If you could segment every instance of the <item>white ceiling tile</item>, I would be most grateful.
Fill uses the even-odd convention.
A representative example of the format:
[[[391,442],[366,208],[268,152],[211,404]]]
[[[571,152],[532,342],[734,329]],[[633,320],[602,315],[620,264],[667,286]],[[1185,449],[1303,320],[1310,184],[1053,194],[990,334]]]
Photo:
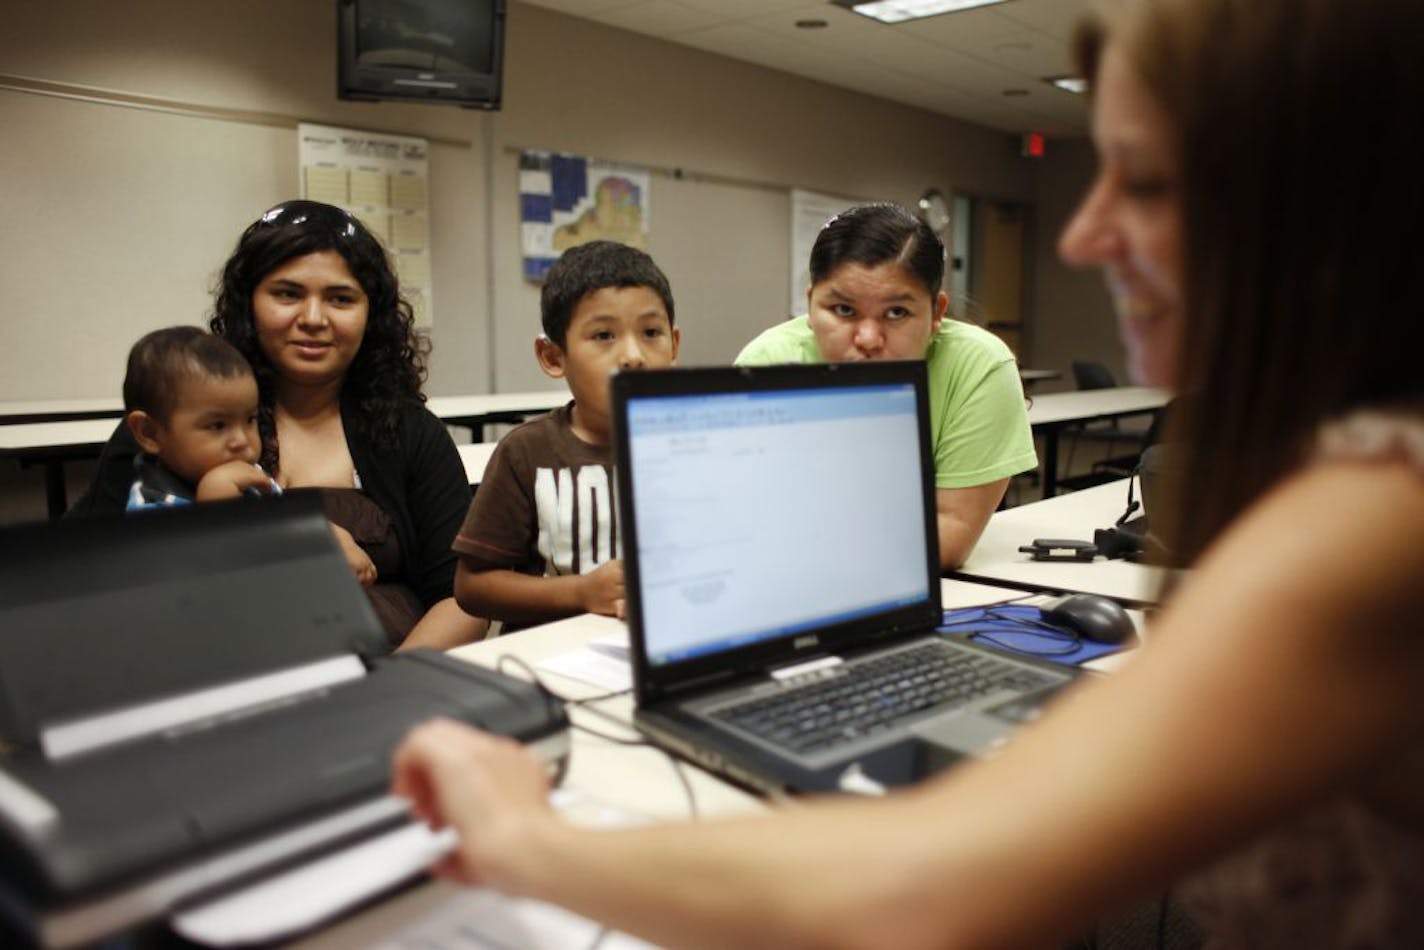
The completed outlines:
[[[975,53],[989,45],[1025,32],[1029,28],[996,12],[997,8],[978,8],[908,22],[891,27],[928,41]]]
[[[578,17],[592,19],[598,15],[617,8],[635,5],[640,0],[524,0],[525,3]]]
[[[1091,0],[1013,0],[993,8],[1001,15],[1066,42],[1070,40],[1077,25],[1089,8]]]
[[[525,0],[536,5],[719,54],[1008,131],[1036,129],[1082,132],[1087,126],[1087,103],[1042,83],[1041,78],[1073,71],[1066,42],[1089,0],[1013,0],[991,7],[953,13],[895,25],[881,24],[823,0]],[[801,19],[824,19],[824,29],[797,29],[794,24]],[[1027,89],[1028,96],[1004,97],[1004,89]]]
[[[667,0],[646,0],[631,6],[618,8],[597,15],[598,21],[616,27],[661,37],[673,37],[677,34],[722,23],[723,17]]]
[[[763,31],[735,23],[728,23],[717,26],[689,32],[679,36],[678,42],[734,58],[745,59],[756,62],[775,61],[784,53],[785,45],[778,38]]]
[[[725,20],[736,20],[750,18],[783,9],[794,9],[805,5],[805,0],[680,0],[684,5],[707,12],[716,14]]]

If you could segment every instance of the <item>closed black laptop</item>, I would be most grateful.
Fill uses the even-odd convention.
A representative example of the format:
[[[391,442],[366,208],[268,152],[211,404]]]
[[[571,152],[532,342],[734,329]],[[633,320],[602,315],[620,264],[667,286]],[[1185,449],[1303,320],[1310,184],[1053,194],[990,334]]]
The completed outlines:
[[[515,737],[560,760],[568,748],[563,709],[530,685],[438,654],[418,651],[388,658],[385,634],[337,548],[315,495],[295,492],[287,497],[211,504],[109,519],[29,525],[0,532],[0,736],[8,745],[0,760],[0,896],[40,941],[59,944],[91,940],[277,866],[408,820],[401,803],[387,796],[391,750],[413,725],[438,714]]]
[[[1065,668],[999,652],[935,633],[942,611],[925,367],[919,361],[632,372],[616,375],[611,382],[637,726],[659,744],[743,784],[768,793],[837,790],[873,791],[908,783],[1000,740],[1075,674]]]

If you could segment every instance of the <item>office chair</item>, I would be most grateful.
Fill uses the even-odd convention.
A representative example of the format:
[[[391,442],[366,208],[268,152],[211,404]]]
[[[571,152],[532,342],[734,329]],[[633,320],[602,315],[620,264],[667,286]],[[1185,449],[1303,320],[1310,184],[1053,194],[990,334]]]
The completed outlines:
[[[1116,419],[1081,423],[1066,430],[1070,438],[1064,472],[1071,473],[1073,456],[1079,440],[1106,443],[1106,457],[1094,462],[1089,473],[1060,479],[1060,486],[1071,488],[1087,487],[1131,474],[1143,449],[1156,440],[1156,416],[1148,427],[1122,427]],[[1112,371],[1101,362],[1086,360],[1074,360],[1071,365],[1073,376],[1078,390],[1115,388],[1118,384]],[[1120,443],[1131,449],[1127,454],[1114,455],[1114,449]]]

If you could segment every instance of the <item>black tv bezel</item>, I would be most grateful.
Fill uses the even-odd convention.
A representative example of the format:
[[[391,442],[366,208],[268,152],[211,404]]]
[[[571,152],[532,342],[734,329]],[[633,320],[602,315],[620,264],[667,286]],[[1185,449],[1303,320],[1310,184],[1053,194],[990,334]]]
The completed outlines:
[[[398,67],[360,66],[357,62],[357,7],[360,0],[337,0],[337,95],[340,99],[358,101],[395,101],[458,105],[464,108],[498,111],[502,103],[504,53],[507,0],[493,0],[492,21],[493,45],[492,68],[487,74],[461,70],[429,70],[433,77],[430,82],[449,83],[453,86],[408,88],[397,81],[407,79],[412,70]]]

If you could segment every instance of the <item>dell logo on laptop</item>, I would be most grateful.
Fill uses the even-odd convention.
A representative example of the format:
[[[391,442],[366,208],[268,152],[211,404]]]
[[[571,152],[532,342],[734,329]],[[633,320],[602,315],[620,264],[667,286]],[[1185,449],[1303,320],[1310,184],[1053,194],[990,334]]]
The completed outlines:
[[[796,638],[793,642],[793,648],[799,650],[819,646],[819,637],[813,634]]]

